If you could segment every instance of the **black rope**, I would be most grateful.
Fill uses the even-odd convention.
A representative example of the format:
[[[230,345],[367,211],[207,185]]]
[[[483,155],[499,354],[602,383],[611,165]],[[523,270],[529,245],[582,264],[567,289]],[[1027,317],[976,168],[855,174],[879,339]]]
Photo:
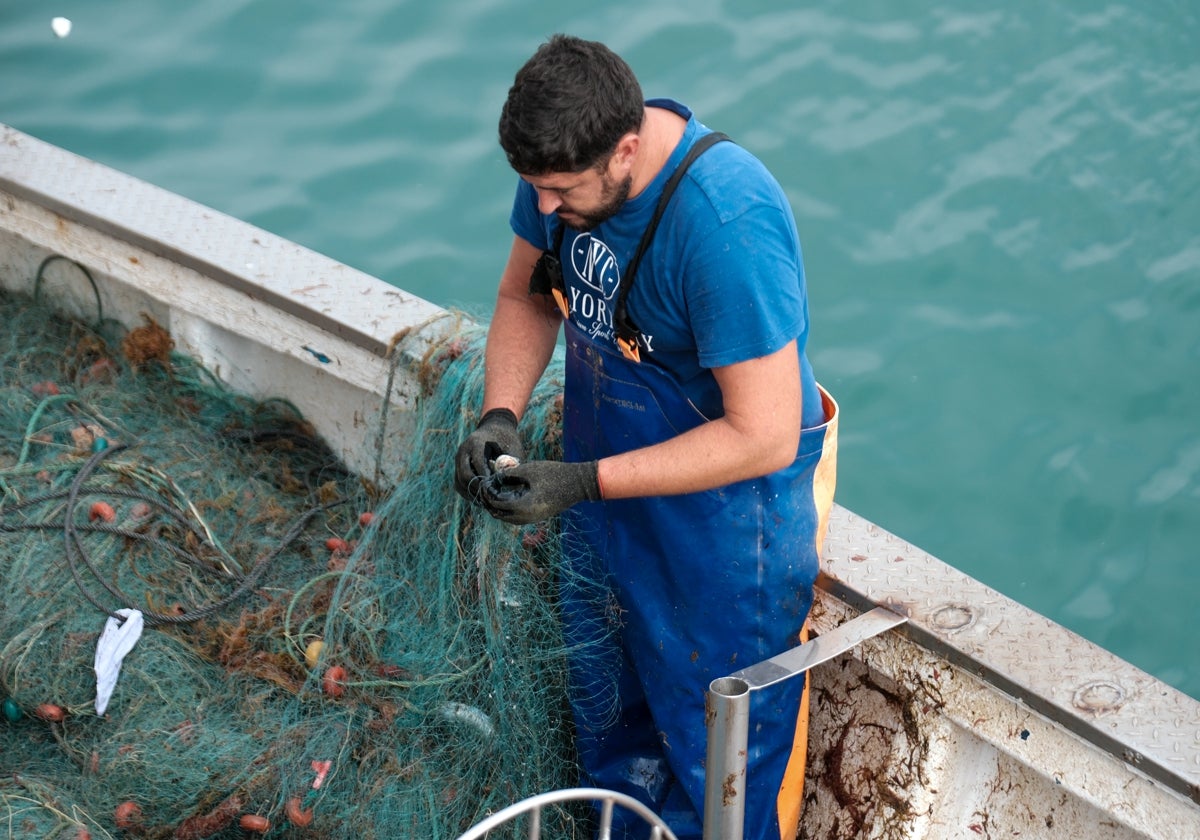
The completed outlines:
[[[77,495],[100,495],[133,499],[153,506],[161,513],[165,513],[203,544],[210,542],[208,535],[198,528],[191,519],[177,509],[163,504],[160,498],[144,493],[106,485],[102,487],[82,485]],[[145,543],[178,556],[182,559],[194,562],[201,560],[198,556],[154,535],[137,530],[101,523],[74,526],[77,530],[106,533]],[[68,498],[70,490],[58,490],[30,497],[5,507],[0,507],[0,515],[6,512],[18,512],[44,503]],[[9,524],[0,516],[0,531],[35,530],[62,530],[62,524],[47,522],[25,522],[18,524]],[[211,564],[211,570],[241,580],[243,575]]]
[[[74,583],[86,600],[101,612],[120,619],[115,608],[111,608],[85,583],[81,568],[86,568],[107,593],[123,607],[141,610],[148,626],[190,624],[214,614],[245,595],[254,588],[268,567],[303,531],[313,516],[346,502],[341,498],[308,509],[293,520],[278,543],[262,555],[246,575],[211,565],[201,557],[154,535],[102,523],[76,524],[76,510],[81,497],[101,493],[150,502],[181,524],[205,546],[212,542],[182,513],[144,494],[118,488],[89,485],[88,480],[106,457],[127,447],[121,443],[91,453],[74,477],[68,489],[42,494],[0,508],[0,531],[33,530],[63,530],[65,553]],[[228,594],[206,605],[178,614],[149,611],[139,607],[133,599],[103,575],[90,557],[81,538],[81,533],[99,532],[145,542],[201,567],[238,581],[238,585]],[[14,512],[42,503],[65,499],[62,523],[38,522],[11,523],[3,514]]]
[[[99,288],[93,276],[87,267],[81,263],[59,254],[52,254],[44,259],[37,269],[34,284],[34,304],[40,304],[41,289],[45,270],[50,263],[60,260],[74,265],[84,274],[90,285],[96,301],[97,317],[95,328],[98,329],[104,322],[103,308]]]

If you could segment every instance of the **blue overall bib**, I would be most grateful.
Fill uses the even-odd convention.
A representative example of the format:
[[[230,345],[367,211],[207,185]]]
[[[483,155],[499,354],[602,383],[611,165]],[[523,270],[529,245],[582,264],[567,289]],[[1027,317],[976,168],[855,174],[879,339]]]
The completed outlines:
[[[581,760],[590,784],[634,795],[660,814],[680,839],[701,836],[706,742],[704,698],[710,682],[795,646],[812,602],[820,542],[832,500],[836,446],[836,404],[823,392],[826,423],[803,431],[796,462],[779,472],[700,493],[579,504],[563,513],[563,622],[568,644],[572,645],[571,694]],[[662,442],[706,421],[669,374],[651,362],[633,363],[567,321],[563,448],[568,461],[591,460]],[[745,838],[780,838],[781,824],[794,835],[802,783],[808,709],[801,709],[801,678],[752,694]],[[630,836],[645,837],[645,823],[630,824]],[[791,791],[781,791],[786,773]]]

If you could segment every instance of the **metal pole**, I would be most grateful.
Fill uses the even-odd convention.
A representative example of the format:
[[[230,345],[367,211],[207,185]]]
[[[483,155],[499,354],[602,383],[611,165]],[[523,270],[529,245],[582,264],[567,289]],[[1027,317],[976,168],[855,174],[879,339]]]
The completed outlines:
[[[703,821],[703,840],[742,840],[744,828],[745,798],[750,702],[750,686],[745,680],[731,676],[713,680],[706,695],[706,725],[707,731],[705,798]]]
[[[788,651],[712,682],[706,695],[706,718],[707,742],[703,840],[743,840],[750,703],[751,692],[797,676],[870,638],[904,623],[908,619],[882,607],[876,607],[821,636]]]

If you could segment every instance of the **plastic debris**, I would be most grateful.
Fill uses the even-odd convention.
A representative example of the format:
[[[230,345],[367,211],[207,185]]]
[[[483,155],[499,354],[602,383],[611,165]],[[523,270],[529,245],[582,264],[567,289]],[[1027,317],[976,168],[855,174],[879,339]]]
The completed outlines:
[[[107,620],[97,645],[94,668],[97,678],[97,693],[95,703],[97,715],[103,715],[117,683],[123,659],[134,647],[141,636],[144,626],[144,619],[142,613],[135,609],[120,609],[115,612],[122,617],[121,621],[111,615]]]

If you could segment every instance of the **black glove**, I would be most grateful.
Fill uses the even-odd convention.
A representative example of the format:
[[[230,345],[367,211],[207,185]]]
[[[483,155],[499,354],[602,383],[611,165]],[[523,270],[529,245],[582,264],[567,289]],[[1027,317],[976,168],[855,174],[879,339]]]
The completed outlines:
[[[513,524],[528,524],[547,519],[583,500],[597,501],[601,499],[598,477],[598,461],[578,463],[555,461],[531,461],[507,469],[496,471],[490,479],[483,483],[482,502],[492,516]]]
[[[492,462],[503,453],[521,460],[525,454],[517,429],[517,418],[511,410],[506,408],[494,408],[483,415],[475,431],[470,434],[459,447],[455,460],[455,488],[459,494],[470,501],[479,502],[483,483],[493,472]]]

